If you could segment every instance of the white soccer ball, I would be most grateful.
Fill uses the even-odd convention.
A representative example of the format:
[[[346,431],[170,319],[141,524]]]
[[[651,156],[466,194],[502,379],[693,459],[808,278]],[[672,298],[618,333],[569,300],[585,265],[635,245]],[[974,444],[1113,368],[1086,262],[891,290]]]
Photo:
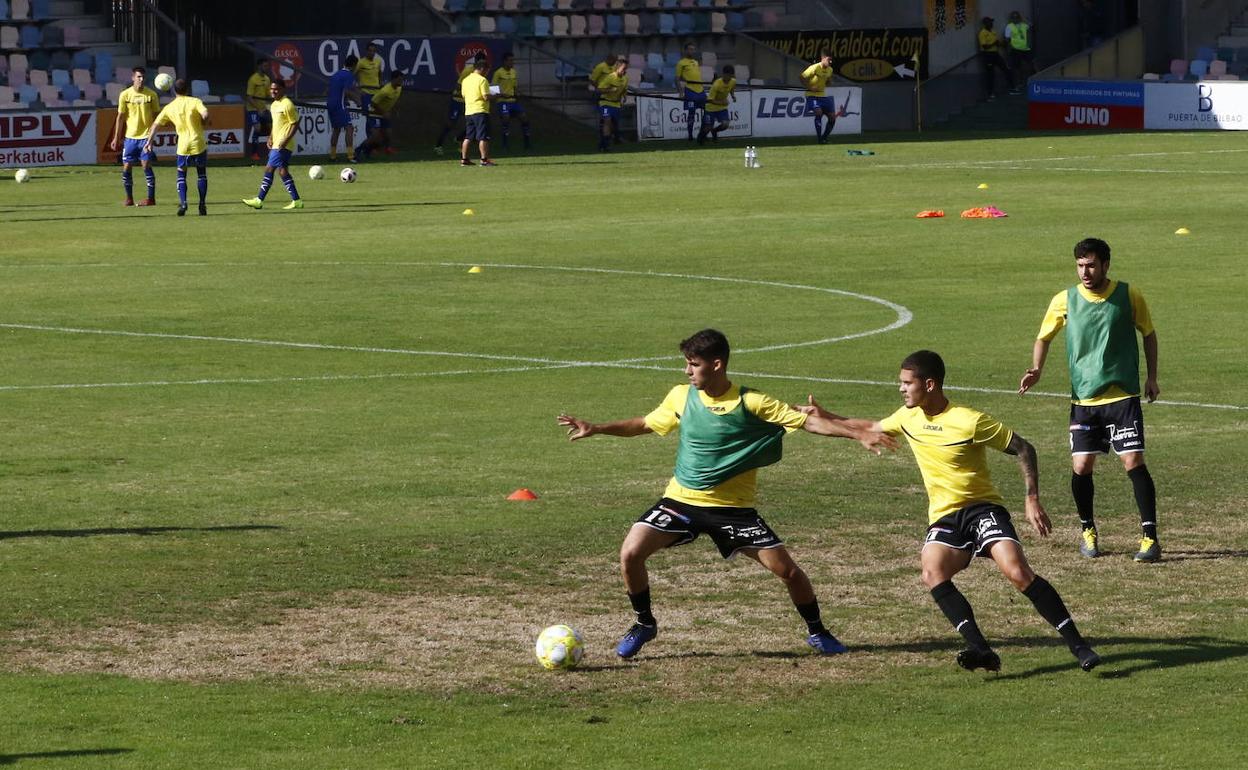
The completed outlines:
[[[308,170],[308,175],[311,180],[319,180],[324,178],[324,170],[322,166],[318,165],[313,165]]]
[[[575,668],[582,660],[584,653],[584,642],[579,632],[568,625],[549,626],[538,636],[535,647],[536,658],[543,668],[550,670]]]
[[[348,167],[343,169],[340,174],[340,180],[347,183],[351,183],[355,181],[357,177],[356,171],[352,168]]]
[[[154,79],[153,84],[158,91],[165,92],[172,88],[174,81],[173,77],[167,73],[159,73]]]
[[[14,178],[17,183],[23,183],[27,182],[30,176],[28,170],[24,169],[18,169],[15,173]]]

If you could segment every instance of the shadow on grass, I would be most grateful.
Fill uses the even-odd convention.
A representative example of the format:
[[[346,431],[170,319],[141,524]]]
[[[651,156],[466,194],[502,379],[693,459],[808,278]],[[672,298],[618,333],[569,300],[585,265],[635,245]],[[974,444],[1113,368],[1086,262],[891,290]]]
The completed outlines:
[[[393,210],[406,207],[429,206],[449,206],[470,205],[467,201],[411,201],[407,202],[350,203],[346,202],[339,202],[316,208],[315,203],[304,211],[320,213],[369,213]],[[126,212],[104,215],[76,216],[53,216],[20,218],[7,220],[11,222],[58,222],[118,220],[135,217]],[[256,216],[255,212],[238,203],[238,208],[226,211],[221,207],[228,204],[221,202],[214,202],[210,204],[209,217],[236,216]],[[175,203],[166,208],[168,215],[173,217],[177,207]],[[143,219],[159,216],[155,211],[139,217]],[[199,219],[193,210],[187,213],[187,218]]]
[[[1093,674],[1105,679],[1127,678],[1137,673],[1233,659],[1248,656],[1248,641],[1222,639],[1204,636],[1163,639],[1140,637],[1096,637],[1092,639],[1103,660]],[[1063,664],[1044,666],[1028,671],[997,676],[992,679],[1005,680],[1027,679],[1035,676],[1077,669],[1077,664],[1073,658]],[[1046,644],[1036,645],[1034,640],[1009,640],[1004,643],[1026,646],[1049,646]],[[1139,649],[1115,653],[1114,648],[1127,646]],[[1047,644],[1061,645],[1057,640]]]
[[[162,526],[115,528],[111,527],[99,528],[69,529],[53,530],[0,531],[0,540],[23,538],[65,538],[88,537],[107,535],[133,535],[146,536],[182,532],[194,532],[217,533],[255,531],[279,531],[287,528],[276,525],[222,525],[224,526],[196,527]]]
[[[13,754],[0,754],[0,765],[11,765],[23,760],[53,759],[98,756],[111,756],[132,753],[134,749],[124,748],[109,748],[105,749],[91,749],[36,752]]]
[[[1191,550],[1187,551],[1163,551],[1162,561],[1207,560],[1226,558],[1248,558],[1248,550],[1206,550],[1198,551]]]

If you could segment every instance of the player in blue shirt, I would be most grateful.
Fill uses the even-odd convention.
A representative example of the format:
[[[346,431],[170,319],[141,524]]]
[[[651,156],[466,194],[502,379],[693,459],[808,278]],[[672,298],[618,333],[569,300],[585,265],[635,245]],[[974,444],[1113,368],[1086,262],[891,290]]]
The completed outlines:
[[[331,160],[336,158],[340,132],[345,126],[347,155],[348,160],[354,161],[354,130],[348,105],[348,98],[358,103],[360,98],[354,87],[356,83],[354,69],[359,60],[356,56],[350,55],[343,61],[343,68],[330,77],[326,103],[331,129],[329,156]]]

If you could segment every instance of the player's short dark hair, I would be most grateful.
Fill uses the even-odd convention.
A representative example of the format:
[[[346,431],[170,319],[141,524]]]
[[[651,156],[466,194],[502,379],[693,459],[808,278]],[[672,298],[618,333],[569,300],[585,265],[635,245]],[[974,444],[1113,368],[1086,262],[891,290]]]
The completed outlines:
[[[819,54],[820,58],[828,58],[832,56],[831,52],[827,49],[821,49]]]
[[[722,70],[723,74],[731,76],[735,76],[735,68],[731,65],[724,65]]]
[[[914,372],[922,380],[933,380],[942,385],[946,374],[944,360],[936,353],[929,350],[919,350],[909,355],[901,362],[900,369]]]
[[[1111,251],[1109,246],[1104,240],[1096,238],[1086,238],[1075,244],[1073,252],[1075,260],[1089,256],[1095,256],[1103,263],[1109,263],[1111,258]]]
[[[177,95],[186,95],[189,91],[189,84],[187,80],[183,78],[177,78],[174,83],[174,90]]]
[[[478,69],[488,68],[488,60],[486,56],[482,55],[477,57],[474,67]]]
[[[514,53],[510,51],[508,51],[503,54],[501,58],[504,60],[511,58],[514,59]]]
[[[391,75],[390,80],[393,81],[397,79],[401,81],[405,76],[404,72],[400,70],[394,70]]]
[[[347,68],[353,68],[357,65],[359,60],[357,56],[353,55],[348,55],[344,61],[344,66]]]
[[[718,330],[707,328],[680,342],[679,348],[682,354],[689,358],[696,357],[705,361],[722,360],[726,365],[729,359],[730,349],[728,340],[724,334]]]
[[[132,69],[132,73],[140,73],[145,75],[146,71],[144,67],[140,66],[137,66]]]
[[[269,63],[269,58],[265,56],[260,56],[256,61],[256,66],[260,66]]]
[[[279,88],[285,90],[288,86],[287,81],[282,78],[275,78],[271,80],[271,85]]]

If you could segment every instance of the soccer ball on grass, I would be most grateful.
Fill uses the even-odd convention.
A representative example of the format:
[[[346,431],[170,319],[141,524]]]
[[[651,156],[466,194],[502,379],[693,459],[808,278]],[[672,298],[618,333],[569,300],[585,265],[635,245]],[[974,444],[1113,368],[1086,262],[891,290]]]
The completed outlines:
[[[351,183],[355,181],[357,177],[356,171],[349,167],[342,169],[340,176],[340,180],[346,183]]]
[[[324,170],[322,166],[318,165],[313,165],[308,170],[308,175],[311,180],[319,180],[324,178]]]
[[[172,88],[174,81],[173,77],[167,73],[159,73],[154,79],[153,84],[158,91],[165,92]]]
[[[543,668],[550,670],[575,668],[582,660],[584,653],[584,642],[579,632],[567,625],[560,624],[548,627],[538,636],[535,647],[536,658]]]
[[[22,168],[15,171],[14,178],[17,183],[24,183],[29,180],[30,175],[27,169]]]

